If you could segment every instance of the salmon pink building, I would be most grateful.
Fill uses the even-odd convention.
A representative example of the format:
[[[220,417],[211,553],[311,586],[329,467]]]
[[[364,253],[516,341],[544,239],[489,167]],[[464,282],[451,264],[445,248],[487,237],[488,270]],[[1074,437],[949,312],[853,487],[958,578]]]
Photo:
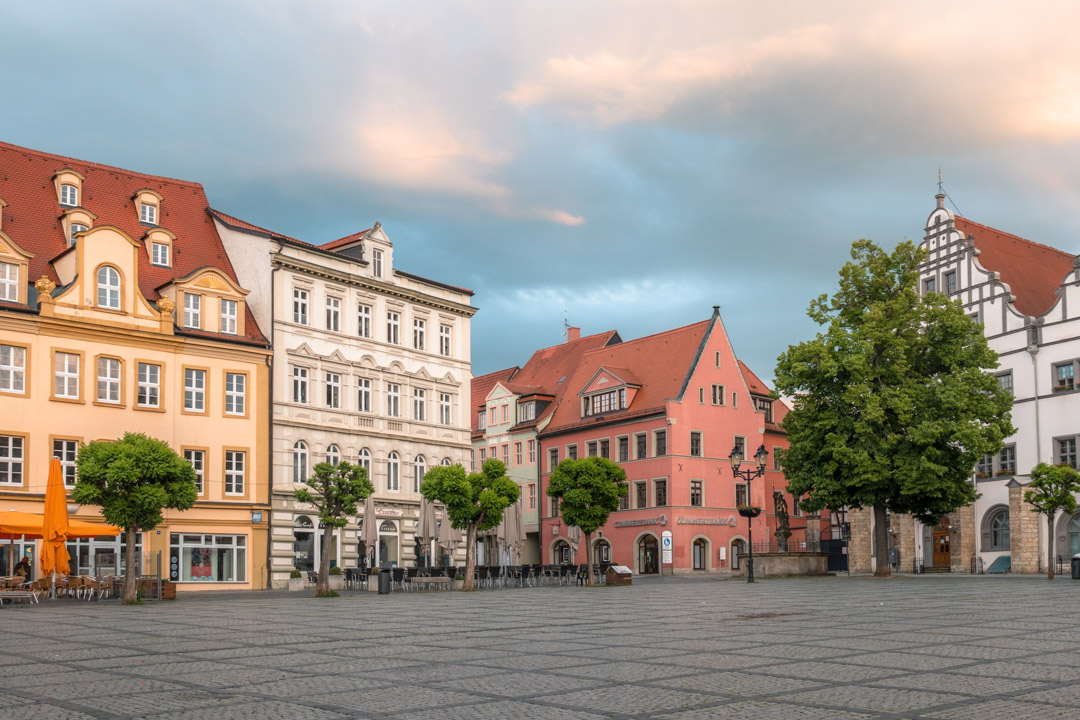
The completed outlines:
[[[706,321],[587,352],[563,383],[562,397],[540,433],[542,511],[540,541],[543,563],[584,562],[584,553],[573,547],[556,500],[545,495],[551,471],[562,459],[601,456],[612,459],[626,471],[630,495],[593,537],[595,562],[609,561],[631,567],[635,573],[682,572],[723,572],[738,570],[748,543],[747,520],[739,516],[736,506],[747,503],[761,506],[764,512],[752,521],[755,552],[776,549],[777,510],[789,513],[789,547],[796,550],[818,539],[818,518],[803,518],[785,490],[787,483],[775,457],[788,442],[778,424],[787,410],[782,401],[771,399],[769,388],[737,359],[722,323],[717,307]],[[770,456],[764,475],[748,484],[734,480],[728,458],[734,446],[740,445],[749,459],[763,443]],[[665,531],[671,531],[671,565],[663,568],[662,544]],[[773,496],[774,490],[783,493],[782,508]]]

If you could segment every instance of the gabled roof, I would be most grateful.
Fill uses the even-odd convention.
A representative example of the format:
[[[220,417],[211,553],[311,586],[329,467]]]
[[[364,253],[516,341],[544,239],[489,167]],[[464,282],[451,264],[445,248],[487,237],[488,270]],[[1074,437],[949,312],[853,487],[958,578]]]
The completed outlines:
[[[975,247],[980,251],[979,262],[986,269],[1000,273],[1001,280],[1009,285],[1016,299],[1013,305],[1017,311],[1030,316],[1039,316],[1046,312],[1055,304],[1057,297],[1055,293],[1067,273],[1073,269],[1073,255],[972,221],[956,215],[955,226],[965,237],[973,235]]]
[[[314,245],[253,224],[249,222],[235,217],[210,207],[207,211],[226,226],[236,230],[242,231],[272,239],[283,240],[314,248],[319,247]]]
[[[374,228],[369,228],[362,231],[350,234],[342,238],[325,243],[319,247],[324,250],[331,251],[352,245],[361,240],[367,234]]]
[[[740,359],[739,366],[744,379],[751,393],[759,395],[771,395],[771,389]],[[773,418],[772,422],[766,422],[766,429],[778,430],[789,409],[785,402],[781,399],[776,399],[772,401]]]
[[[520,369],[515,366],[472,378],[470,388],[470,395],[474,406],[470,408],[472,433],[480,433],[477,408],[485,404],[485,399],[497,383],[505,383]]]
[[[626,415],[637,415],[663,409],[667,400],[677,398],[684,382],[695,361],[703,339],[713,320],[709,319],[690,325],[603,348],[586,353],[568,381],[568,395],[555,404],[552,418],[546,430],[552,431],[583,423],[579,404],[573,399],[601,367],[631,368],[641,385]]]
[[[0,142],[0,197],[6,201],[4,230],[20,247],[36,254],[30,261],[28,282],[34,282],[43,275],[60,284],[50,261],[66,251],[68,245],[60,218],[66,209],[58,203],[53,177],[58,170],[71,168],[83,176],[79,205],[96,216],[95,227],[107,225],[117,227],[140,244],[149,230],[159,227],[176,234],[171,268],[151,265],[148,252],[138,252],[139,290],[150,302],[160,299],[156,289],[201,267],[212,266],[220,269],[235,282],[237,277],[208,211],[208,201],[203,187],[198,183],[145,174],[47,153]],[[142,224],[132,198],[143,189],[149,189],[161,195],[157,226]],[[267,342],[248,307],[245,320],[246,340],[262,344]],[[213,338],[230,339],[230,336],[210,334]]]

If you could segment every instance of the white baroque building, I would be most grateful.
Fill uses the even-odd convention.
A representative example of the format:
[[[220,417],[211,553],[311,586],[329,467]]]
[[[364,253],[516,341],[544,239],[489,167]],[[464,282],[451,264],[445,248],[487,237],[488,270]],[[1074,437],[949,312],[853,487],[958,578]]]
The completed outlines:
[[[261,327],[273,329],[270,569],[272,587],[286,587],[290,571],[318,568],[322,531],[311,507],[298,504],[293,495],[318,462],[344,460],[365,466],[374,485],[379,538],[378,548],[365,548],[359,538],[362,513],[335,540],[333,563],[344,568],[372,562],[407,565],[426,555],[424,562],[442,562],[441,548],[420,548],[414,541],[421,477],[434,464],[468,464],[470,457],[470,347],[471,291],[396,270],[392,245],[381,225],[317,247],[215,211],[210,212],[243,285],[252,288],[248,301]]]
[[[989,344],[1001,357],[996,376],[1015,396],[1011,422],[1017,429],[999,454],[982,458],[971,478],[980,494],[973,507],[962,508],[935,527],[922,526],[907,518],[897,518],[892,531],[900,551],[901,570],[936,567],[962,572],[1003,571],[1031,573],[1045,571],[1048,553],[1045,520],[1021,500],[1032,468],[1040,462],[1077,466],[1077,443],[1080,438],[1080,275],[1080,260],[1074,255],[959,217],[945,207],[945,195],[938,194],[936,208],[928,215],[922,247],[929,253],[920,274],[921,292],[939,291],[961,302],[967,313],[982,324]],[[1063,558],[1067,570],[1069,557],[1080,552],[1080,515],[1060,515],[1055,522],[1054,554]]]

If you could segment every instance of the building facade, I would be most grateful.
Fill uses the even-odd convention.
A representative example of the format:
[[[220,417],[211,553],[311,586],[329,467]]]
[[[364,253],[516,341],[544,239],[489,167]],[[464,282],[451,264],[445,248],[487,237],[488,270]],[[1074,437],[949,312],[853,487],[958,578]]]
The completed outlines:
[[[749,542],[747,520],[736,513],[738,504],[757,504],[764,512],[752,521],[755,551],[777,548],[777,518],[787,509],[790,531],[789,546],[797,549],[807,541],[807,522],[795,508],[775,452],[787,444],[779,423],[785,410],[782,401],[772,399],[763,383],[738,361],[716,308],[708,320],[670,331],[586,352],[567,379],[564,397],[539,429],[541,472],[541,550],[544,563],[584,562],[559,517],[558,503],[545,494],[551,472],[562,460],[599,455],[613,460],[626,471],[629,493],[622,506],[593,537],[592,559],[626,565],[638,573],[659,573],[663,566],[662,543],[665,531],[672,532],[672,572],[727,572],[737,568]],[[748,485],[732,477],[728,454],[738,444],[749,459],[763,443],[770,456],[764,475]],[[809,534],[815,540],[819,531],[816,524]],[[781,492],[782,508],[773,493]]]
[[[541,501],[540,492],[540,464],[538,427],[546,422],[562,398],[566,385],[564,380],[576,367],[585,352],[621,342],[617,332],[612,331],[581,337],[579,327],[569,327],[565,343],[536,351],[524,366],[506,369],[475,378],[472,385],[474,404],[472,419],[472,440],[475,466],[479,467],[489,456],[502,460],[507,468],[507,475],[520,486],[526,539],[520,555],[520,563],[541,563],[539,524]],[[481,538],[477,555],[489,564],[515,564],[517,558],[503,557],[496,543]]]
[[[470,291],[397,270],[393,245],[380,225],[321,246],[292,239],[213,210],[214,222],[244,282],[253,288],[250,301],[257,318],[273,333],[272,491],[270,521],[272,586],[286,587],[290,571],[318,568],[322,531],[312,507],[297,503],[293,494],[311,474],[315,463],[345,461],[365,467],[374,486],[379,539],[378,547],[365,548],[358,533],[366,519],[361,514],[336,536],[332,564],[348,568],[369,563],[397,565],[446,562],[438,545],[422,547],[414,541],[420,498],[419,489],[424,473],[434,465],[470,464],[470,320],[474,312]]]
[[[994,372],[1002,386],[1013,392],[1012,422],[1017,432],[1007,439],[1001,453],[984,456],[973,469],[972,480],[980,495],[974,504],[960,509],[930,527],[905,516],[890,517],[890,540],[899,552],[900,570],[938,569],[954,572],[1045,572],[1048,547],[1045,520],[1022,501],[1032,468],[1041,462],[1077,466],[1077,439],[1080,434],[1080,397],[1076,380],[1080,375],[1080,275],[1076,256],[960,217],[945,207],[945,194],[939,194],[927,221],[922,246],[929,254],[919,273],[921,293],[940,292],[959,302],[971,317],[982,324],[989,346],[998,353],[1000,365]],[[1055,555],[1061,556],[1067,569],[1068,558],[1080,551],[1080,514],[1060,514],[1055,523]],[[852,551],[853,570],[872,570],[871,542],[866,541],[863,552]],[[852,518],[852,538],[871,533],[872,520],[867,512]]]
[[[176,581],[180,590],[266,587],[267,567],[269,360],[268,344],[248,306],[248,292],[239,282],[207,213],[208,206],[202,186],[0,144],[0,419],[0,507],[42,513],[50,457],[60,457],[68,487],[76,484],[76,452],[86,441],[115,439],[132,430],[163,440],[195,466],[200,493],[194,508],[183,512],[166,510],[164,524],[139,538],[141,565],[153,573],[160,554],[162,574]],[[72,572],[100,574],[122,571],[118,538],[71,542]],[[73,517],[101,521],[98,507],[79,507]]]

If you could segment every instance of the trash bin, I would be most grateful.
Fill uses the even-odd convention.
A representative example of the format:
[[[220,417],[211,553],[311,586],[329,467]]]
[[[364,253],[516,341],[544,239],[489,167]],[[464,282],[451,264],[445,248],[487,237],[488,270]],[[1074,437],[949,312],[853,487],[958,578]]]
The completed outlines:
[[[389,594],[391,590],[391,568],[379,568],[378,585],[378,594]]]
[[[1076,580],[1080,580],[1080,554],[1077,554],[1071,557],[1071,575],[1072,579]]]

